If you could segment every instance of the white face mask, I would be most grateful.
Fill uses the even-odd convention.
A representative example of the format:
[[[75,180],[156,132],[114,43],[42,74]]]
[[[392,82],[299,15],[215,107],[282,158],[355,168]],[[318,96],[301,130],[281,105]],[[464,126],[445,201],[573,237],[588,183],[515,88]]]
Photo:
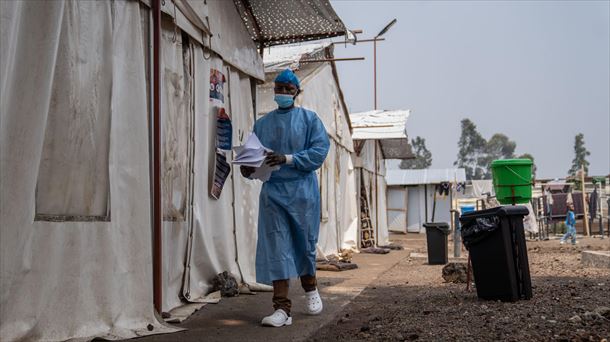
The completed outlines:
[[[287,108],[291,107],[294,103],[294,97],[293,95],[285,94],[275,94],[274,101],[278,104],[279,108]]]

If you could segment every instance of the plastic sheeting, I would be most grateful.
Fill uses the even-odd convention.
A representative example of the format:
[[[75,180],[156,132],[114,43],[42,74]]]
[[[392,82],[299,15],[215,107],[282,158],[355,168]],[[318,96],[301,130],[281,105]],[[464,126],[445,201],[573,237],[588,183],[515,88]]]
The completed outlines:
[[[177,30],[171,29],[178,34],[182,30],[198,42],[216,53],[228,64],[246,74],[264,81],[264,74],[261,57],[258,53],[256,45],[252,40],[245,25],[242,21],[233,1],[227,0],[177,0],[175,1],[162,1],[161,10],[171,18]],[[139,0],[145,3],[150,7],[150,0]]]
[[[138,2],[6,1],[0,3],[1,23],[0,78],[1,82],[0,133],[0,186],[2,190],[0,200],[0,334],[3,340],[63,340],[103,336],[111,339],[132,337],[148,334],[147,325],[152,324],[156,333],[173,330],[160,325],[154,315],[152,292],[152,266],[147,113],[146,72],[144,61],[147,50]],[[110,65],[102,64],[109,71],[97,76],[104,80],[95,86],[107,87],[97,95],[112,93],[110,100],[103,100],[111,118],[107,132],[108,144],[108,176],[111,219],[106,222],[52,222],[34,221],[35,196],[48,126],[57,120],[52,101],[57,89],[54,81],[67,77],[73,82],[79,82],[82,93],[91,88],[91,64],[100,63],[98,49],[109,50]],[[67,76],[61,66],[62,51],[78,51],[73,70],[86,71],[82,78]],[[95,39],[71,39],[90,32]],[[80,140],[70,140],[69,144],[76,144]],[[75,104],[83,97],[74,97]]]

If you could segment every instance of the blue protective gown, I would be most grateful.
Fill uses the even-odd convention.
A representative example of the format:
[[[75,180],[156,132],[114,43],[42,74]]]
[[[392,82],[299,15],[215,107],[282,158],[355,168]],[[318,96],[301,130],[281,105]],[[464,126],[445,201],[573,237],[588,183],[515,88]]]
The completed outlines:
[[[329,149],[329,139],[323,124],[315,112],[298,107],[290,109],[276,109],[257,121],[253,130],[263,145],[277,153],[294,155],[292,165],[282,165],[280,169],[272,173],[271,178],[263,184],[260,196],[258,227],[258,236],[256,260],[256,274],[257,282],[270,285],[275,280],[294,278],[298,276],[315,274],[316,243],[318,239],[320,220],[320,196],[317,178],[315,171],[323,164]]]

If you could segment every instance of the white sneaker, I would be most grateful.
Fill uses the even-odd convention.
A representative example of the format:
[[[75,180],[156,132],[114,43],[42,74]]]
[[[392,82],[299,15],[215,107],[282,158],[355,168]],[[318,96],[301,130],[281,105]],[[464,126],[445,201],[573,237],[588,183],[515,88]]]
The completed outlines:
[[[292,317],[288,316],[288,315],[285,311],[281,309],[277,309],[272,315],[267,316],[262,319],[261,324],[265,326],[280,327],[285,325],[288,326],[292,324]]]
[[[310,315],[316,315],[320,313],[323,309],[323,306],[321,298],[317,289],[316,290],[308,292],[305,293],[307,302],[306,313]]]
[[[564,240],[560,240],[560,244],[565,244],[565,241]]]

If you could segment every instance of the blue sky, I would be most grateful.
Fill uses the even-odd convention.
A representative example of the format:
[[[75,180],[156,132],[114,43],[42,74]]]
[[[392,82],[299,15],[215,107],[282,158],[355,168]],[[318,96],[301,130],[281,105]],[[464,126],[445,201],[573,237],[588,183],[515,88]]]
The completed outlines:
[[[378,43],[377,58],[378,86],[378,107],[382,109],[412,109],[407,129],[410,137],[423,136],[433,154],[433,168],[451,167],[456,158],[461,119],[470,118],[487,140],[495,133],[503,133],[517,143],[517,154],[527,152],[535,156],[539,178],[565,177],[574,156],[573,149],[574,135],[584,133],[586,147],[590,152],[590,174],[609,174],[610,165],[610,1],[361,1],[335,0],[331,3],[348,28],[365,30],[360,39],[372,37],[392,19],[397,17],[398,23],[385,35],[386,41]],[[354,46],[335,45],[335,57],[365,57],[366,61],[338,62],[340,80],[350,111],[356,112],[373,109],[373,72],[372,43],[364,43]]]

